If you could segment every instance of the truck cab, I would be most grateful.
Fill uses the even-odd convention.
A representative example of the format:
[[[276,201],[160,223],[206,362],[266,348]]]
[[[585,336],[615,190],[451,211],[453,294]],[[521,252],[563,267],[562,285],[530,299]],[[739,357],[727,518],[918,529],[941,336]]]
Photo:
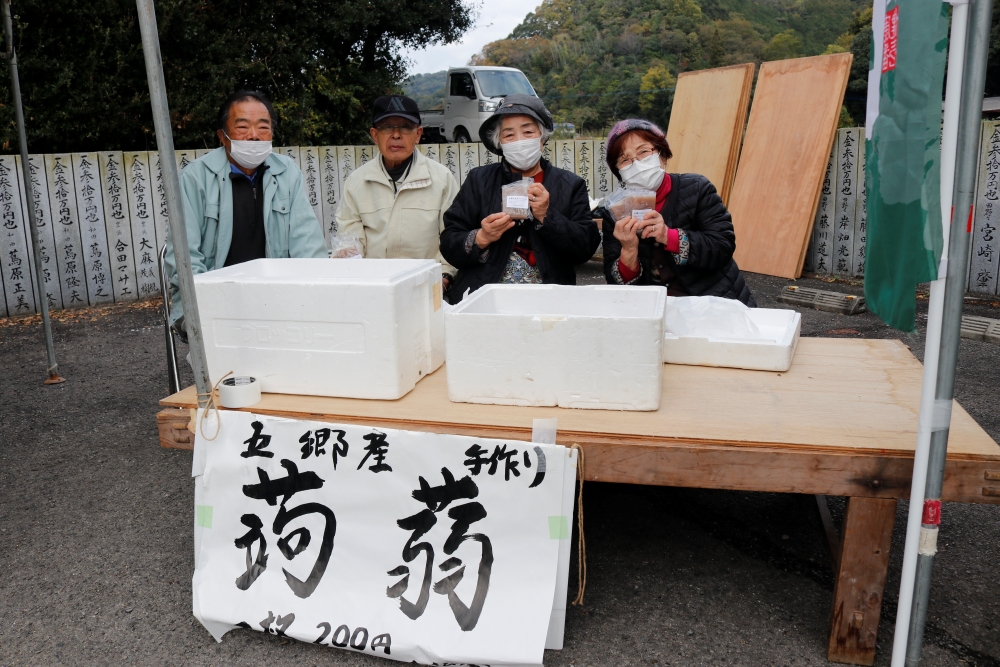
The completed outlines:
[[[478,140],[480,126],[496,109],[501,99],[510,94],[525,94],[538,96],[522,71],[514,68],[481,66],[467,66],[449,69],[446,78],[443,110],[421,111],[421,119],[424,130],[423,141],[427,143],[465,143]]]

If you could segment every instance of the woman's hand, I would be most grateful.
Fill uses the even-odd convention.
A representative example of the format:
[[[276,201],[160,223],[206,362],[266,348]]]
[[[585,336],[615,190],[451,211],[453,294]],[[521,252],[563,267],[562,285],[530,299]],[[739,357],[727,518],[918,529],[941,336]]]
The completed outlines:
[[[654,210],[647,212],[642,220],[638,222],[637,229],[641,229],[642,239],[652,238],[657,242],[665,245],[668,240],[668,229],[661,214]]]
[[[639,229],[640,221],[632,217],[626,217],[616,222],[613,235],[621,243],[621,249],[620,260],[630,269],[634,271],[638,270],[638,249],[639,239],[637,235],[637,230]]]
[[[509,229],[516,225],[510,215],[503,213],[495,213],[488,216],[481,221],[481,227],[478,231],[475,238],[476,244],[481,250],[485,250],[489,245],[496,241]]]
[[[548,209],[550,199],[549,194],[542,184],[534,183],[528,186],[529,203],[534,219],[539,223],[543,223]]]

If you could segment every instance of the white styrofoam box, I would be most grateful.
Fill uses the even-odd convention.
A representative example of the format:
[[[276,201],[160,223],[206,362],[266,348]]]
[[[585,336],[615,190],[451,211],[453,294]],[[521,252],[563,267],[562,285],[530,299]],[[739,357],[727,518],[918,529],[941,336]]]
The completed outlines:
[[[790,367],[799,338],[801,327],[801,315],[795,310],[751,308],[745,312],[760,331],[760,339],[734,338],[679,337],[665,330],[663,345],[663,361],[667,363],[735,368],[784,372]],[[671,308],[674,297],[667,297],[667,310]]]
[[[493,285],[483,286],[445,314],[448,395],[451,401],[526,406],[551,406],[623,410],[657,410],[661,394],[663,321],[667,293],[663,287],[527,285]]]
[[[437,369],[444,361],[444,330],[440,264],[433,260],[395,259],[260,259],[194,276],[205,343],[209,375],[214,385],[227,372],[259,378],[264,392],[374,399],[397,399],[411,390],[419,379]]]

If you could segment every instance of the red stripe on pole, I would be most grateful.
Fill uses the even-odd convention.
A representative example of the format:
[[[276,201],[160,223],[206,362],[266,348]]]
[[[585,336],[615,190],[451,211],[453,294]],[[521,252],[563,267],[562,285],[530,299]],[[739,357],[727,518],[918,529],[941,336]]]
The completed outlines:
[[[922,520],[920,521],[925,525],[939,525],[941,517],[941,500],[924,500]]]
[[[970,209],[967,224],[967,233],[971,233],[973,228],[973,217],[974,207],[970,205]]]

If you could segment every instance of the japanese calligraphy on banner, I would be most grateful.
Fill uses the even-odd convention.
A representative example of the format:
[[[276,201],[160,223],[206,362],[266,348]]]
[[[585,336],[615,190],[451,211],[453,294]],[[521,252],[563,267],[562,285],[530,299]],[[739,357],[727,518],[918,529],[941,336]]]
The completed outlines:
[[[1000,122],[988,121],[983,125],[981,142],[979,180],[971,249],[969,287],[970,291],[996,295],[1000,260],[1000,190]]]
[[[29,155],[28,162],[32,191],[31,196],[27,194],[23,178],[19,179],[21,199],[22,203],[31,202],[38,234],[39,248],[44,278],[44,289],[47,299],[47,304],[50,309],[63,309],[63,303],[57,265],[54,232],[51,223],[51,212],[49,204],[48,189],[44,161],[40,155]],[[40,309],[38,298],[41,291],[37,289],[37,279],[33,272],[32,277],[36,292],[36,307]],[[23,174],[20,156],[16,156],[16,165],[19,175]],[[30,221],[27,210],[23,210],[23,217],[26,228]],[[27,239],[29,249],[31,248],[30,232]]]
[[[35,293],[31,276],[30,250],[28,244],[28,234],[19,197],[19,183],[14,156],[1,156],[0,161],[0,240],[0,272],[2,270],[7,312],[12,315],[31,314],[35,306]]]
[[[321,191],[324,234],[328,248],[332,246],[332,237],[337,234],[336,212],[339,206],[341,194],[337,154],[335,147],[323,147],[318,149],[321,167]]]
[[[833,245],[833,253],[832,272],[839,275],[853,275],[854,233],[856,217],[858,169],[857,149],[860,138],[860,132],[857,128],[838,129],[836,164],[836,182],[834,194],[834,222],[832,231]]]
[[[459,184],[464,183],[470,171],[480,165],[479,145],[475,143],[459,143],[460,157],[459,162],[460,168],[459,172],[461,177]]]
[[[137,282],[136,287],[139,299],[147,299],[159,294],[160,282],[156,258],[157,257],[155,222],[156,193],[149,166],[149,158],[147,152],[130,152],[124,154],[124,166],[123,170],[127,187],[132,227],[132,249]]]
[[[450,170],[457,182],[461,180],[461,176],[459,168],[459,144],[441,144],[439,161]]]
[[[319,149],[315,147],[301,147],[299,151],[301,170],[303,174],[303,181],[306,197],[319,223],[321,228],[325,229],[324,222],[324,213],[322,205],[322,197],[319,154]]]
[[[44,162],[47,178],[50,206],[56,249],[56,256],[65,308],[88,306],[89,302],[88,294],[88,280],[86,276],[86,257],[84,242],[93,243],[83,237],[79,219],[74,216],[68,202],[74,191],[74,171],[71,161],[60,155],[44,155]]]
[[[221,411],[219,437],[210,442],[197,434],[193,468],[195,480],[195,535],[194,614],[218,641],[231,629],[242,627],[404,662],[541,665],[544,647],[561,648],[575,476],[575,452],[558,446],[274,418],[243,412]],[[204,429],[214,432],[214,419],[208,418]]]
[[[71,164],[75,187],[79,225],[78,235],[71,239],[82,249],[87,249],[84,255],[94,255],[108,248],[106,223],[99,164],[100,160],[97,153],[71,154]],[[65,275],[65,283],[69,289],[63,293],[67,300],[66,306],[86,306],[88,302],[85,289],[81,295],[79,280],[70,275]],[[111,301],[106,297],[112,291],[103,291],[102,295],[105,302]],[[112,276],[117,269],[114,264],[110,264]],[[71,268],[68,261],[63,266],[67,271]],[[55,194],[52,200],[57,202],[59,195]],[[67,242],[66,248],[68,251],[72,242]],[[53,163],[54,173],[59,164]]]

